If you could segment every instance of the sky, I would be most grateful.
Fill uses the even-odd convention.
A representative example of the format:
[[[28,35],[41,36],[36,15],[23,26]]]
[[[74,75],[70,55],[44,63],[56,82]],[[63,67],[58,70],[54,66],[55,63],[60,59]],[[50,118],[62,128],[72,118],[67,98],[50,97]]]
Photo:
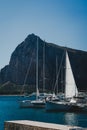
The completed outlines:
[[[87,51],[87,0],[0,0],[0,69],[2,68],[9,63],[12,52],[14,51],[18,44],[20,44],[29,34],[33,33],[37,35],[43,40],[47,41],[48,42],[54,43],[61,46],[65,46],[76,49],[80,50]]]

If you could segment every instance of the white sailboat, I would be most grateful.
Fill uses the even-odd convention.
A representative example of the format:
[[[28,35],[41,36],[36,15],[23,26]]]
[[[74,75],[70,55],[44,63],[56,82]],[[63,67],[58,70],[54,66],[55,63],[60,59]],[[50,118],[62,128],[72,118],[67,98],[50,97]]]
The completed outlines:
[[[76,102],[73,98],[73,97],[78,95],[78,91],[75,81],[72,70],[70,63],[69,58],[67,51],[66,52],[66,58],[65,62],[66,60],[65,65],[65,95],[64,100],[60,101],[62,100],[56,101],[47,101],[46,104],[46,110],[56,110],[54,111],[58,110],[56,111],[60,110],[61,111],[62,110],[67,111],[71,109],[73,103],[77,103]]]
[[[20,102],[20,107],[30,107],[37,108],[41,108],[45,107],[45,100],[38,97],[40,96],[40,95],[38,87],[38,36],[37,39],[37,43],[36,56],[36,100],[24,100]]]
[[[36,100],[31,101],[31,102],[33,105],[33,107],[41,108],[45,107],[45,100],[44,100],[38,97],[40,96],[38,86],[38,36],[37,38],[37,52],[36,56],[37,54],[36,59],[37,57],[36,62]]]
[[[71,67],[69,60],[69,58],[67,52],[66,53],[66,67],[65,71],[66,69],[65,74],[65,96],[66,100],[68,97],[70,100],[70,104],[69,105],[71,106],[70,110],[73,111],[87,111],[87,102],[85,98],[85,97],[79,95],[79,94],[75,81]]]

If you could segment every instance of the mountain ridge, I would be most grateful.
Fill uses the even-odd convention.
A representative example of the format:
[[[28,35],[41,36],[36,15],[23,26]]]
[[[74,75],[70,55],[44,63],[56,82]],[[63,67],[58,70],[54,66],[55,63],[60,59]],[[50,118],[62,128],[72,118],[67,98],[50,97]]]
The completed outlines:
[[[2,85],[9,81],[10,82],[16,85],[23,85],[26,75],[27,71],[31,61],[32,60],[27,80],[26,79],[26,84],[27,84],[34,87],[35,89],[36,76],[35,71],[36,67],[36,46],[37,36],[39,40],[39,51],[38,49],[39,57],[39,87],[42,88],[43,80],[43,68],[42,70],[43,62],[43,46],[45,42],[45,62],[46,80],[46,89],[53,90],[54,84],[55,86],[56,74],[56,55],[58,58],[58,62],[60,65],[61,59],[61,58],[66,48],[69,54],[71,64],[78,88],[81,90],[86,90],[86,81],[87,63],[87,52],[70,48],[64,47],[59,46],[53,43],[49,43],[45,41],[44,41],[39,37],[34,34],[31,34],[27,36],[24,41],[19,44],[15,49],[12,54],[8,65],[1,69],[0,74],[0,84]],[[59,77],[59,85],[61,86],[61,82]],[[61,87],[59,88],[61,91]],[[64,72],[64,67],[63,70]],[[63,84],[62,86],[64,86]],[[63,64],[64,66],[64,63]],[[61,78],[61,75],[60,76]],[[64,90],[64,87],[63,88]]]

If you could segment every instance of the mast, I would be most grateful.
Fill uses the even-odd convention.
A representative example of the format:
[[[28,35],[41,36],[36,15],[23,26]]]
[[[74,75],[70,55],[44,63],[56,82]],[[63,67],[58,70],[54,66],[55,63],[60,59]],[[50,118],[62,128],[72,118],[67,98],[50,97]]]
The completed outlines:
[[[57,77],[58,71],[58,59],[56,55],[56,73],[57,85],[57,95],[58,93],[58,81]]]
[[[43,93],[45,90],[45,42],[44,40],[43,49]]]
[[[38,36],[37,38],[36,51],[36,100],[37,100],[39,95],[38,84]]]
[[[60,73],[63,60],[64,56],[64,53],[63,53],[60,65],[59,64],[59,68],[57,74],[56,80],[54,88],[54,92],[57,85],[59,78]]]

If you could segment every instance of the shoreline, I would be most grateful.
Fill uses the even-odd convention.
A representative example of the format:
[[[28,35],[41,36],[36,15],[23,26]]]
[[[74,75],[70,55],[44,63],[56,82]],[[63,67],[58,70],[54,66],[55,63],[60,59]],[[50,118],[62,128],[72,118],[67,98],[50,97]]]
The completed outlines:
[[[8,95],[4,94],[6,95],[0,95],[1,96],[26,96],[24,95],[15,95],[17,94],[13,95]]]

